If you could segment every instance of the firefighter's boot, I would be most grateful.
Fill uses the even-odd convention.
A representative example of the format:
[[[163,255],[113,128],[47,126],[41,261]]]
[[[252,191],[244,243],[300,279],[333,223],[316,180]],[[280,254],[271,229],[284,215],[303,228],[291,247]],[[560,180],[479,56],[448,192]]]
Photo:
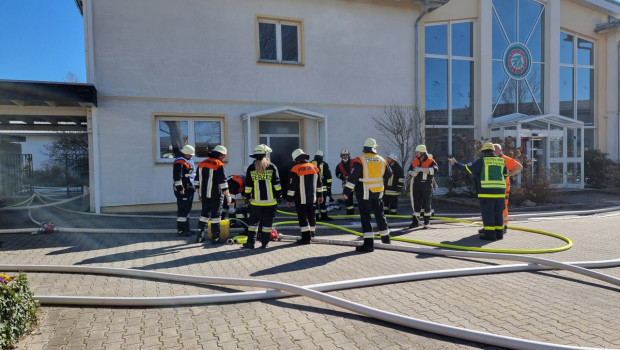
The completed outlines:
[[[316,213],[316,221],[320,221],[320,214],[318,213]]]
[[[184,236],[188,237],[191,236],[190,223],[189,218],[184,222],[183,235]]]
[[[419,220],[416,214],[414,213],[412,217],[412,222],[409,226],[409,228],[417,228],[419,225]]]
[[[424,229],[428,229],[430,224],[430,216],[424,216]]]
[[[248,234],[248,237],[246,243],[243,243],[242,248],[243,249],[254,249],[255,247],[255,239],[256,233],[252,232]]]
[[[211,243],[214,244],[218,244],[222,243],[222,240],[220,238],[220,223],[211,223]]]
[[[185,226],[185,222],[179,221],[177,221],[177,232],[178,236],[182,236],[183,235]]]
[[[260,239],[261,241],[261,248],[264,249],[266,248],[271,239],[271,237],[270,232],[262,232],[261,235]]]
[[[351,209],[347,209],[346,215],[354,215],[354,210],[352,207]]]
[[[391,242],[390,235],[388,234],[386,235],[381,236],[381,240],[383,244],[390,244]]]
[[[308,231],[303,231],[301,237],[302,235],[301,239],[296,241],[297,244],[301,244],[303,245],[312,243],[311,242],[311,233]]]
[[[372,238],[364,238],[364,242],[363,245],[356,247],[356,251],[361,252],[373,252],[374,250],[374,239]]]
[[[321,213],[321,220],[326,221],[332,221],[333,219],[329,217],[328,216],[326,212],[322,212],[324,213]]]
[[[501,229],[497,230],[496,228],[495,232],[495,236],[496,240],[500,240],[503,239],[504,233],[504,229]]]
[[[479,238],[483,240],[494,241],[497,239],[496,236],[495,230],[484,230],[484,233],[479,236]]]
[[[199,221],[198,226],[198,231],[196,237],[196,243],[200,243],[204,242],[205,238],[205,235],[206,223],[202,221]]]

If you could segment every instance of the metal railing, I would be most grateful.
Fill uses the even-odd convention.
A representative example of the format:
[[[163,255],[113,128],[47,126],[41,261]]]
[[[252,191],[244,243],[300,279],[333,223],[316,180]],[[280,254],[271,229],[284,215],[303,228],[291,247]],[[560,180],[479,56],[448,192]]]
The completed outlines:
[[[3,198],[13,196],[29,196],[34,193],[33,172],[33,161],[32,154],[9,154],[0,156],[0,192]]]

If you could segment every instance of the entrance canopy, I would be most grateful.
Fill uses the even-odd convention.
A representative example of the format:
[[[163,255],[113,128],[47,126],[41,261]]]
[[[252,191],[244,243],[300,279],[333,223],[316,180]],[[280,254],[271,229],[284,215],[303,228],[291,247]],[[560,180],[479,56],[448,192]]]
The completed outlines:
[[[518,150],[525,156],[530,164],[523,164],[533,177],[545,177],[545,180],[558,187],[575,188],[584,188],[584,125],[581,121],[555,114],[537,115],[527,115],[516,113],[495,118],[489,123],[491,139],[503,141],[505,145]]]
[[[261,142],[261,136],[260,125],[256,120],[266,120],[279,121],[283,122],[297,120],[304,121],[300,128],[300,144],[296,147],[303,147],[315,149],[321,149],[327,152],[327,140],[326,115],[319,113],[290,106],[285,106],[276,108],[248,113],[241,116],[244,123],[245,147],[245,160],[252,154],[255,145]]]

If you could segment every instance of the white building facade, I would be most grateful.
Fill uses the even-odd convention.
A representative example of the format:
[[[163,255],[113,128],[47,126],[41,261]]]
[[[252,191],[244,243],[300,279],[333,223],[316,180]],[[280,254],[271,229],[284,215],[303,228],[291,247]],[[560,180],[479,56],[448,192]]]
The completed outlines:
[[[453,154],[463,160],[474,160],[467,144],[480,139],[508,140],[535,158],[540,166],[562,171],[560,186],[583,187],[583,153],[585,148],[598,148],[618,161],[618,56],[620,36],[613,20],[620,15],[620,5],[607,0],[454,0],[450,1],[326,0],[176,0],[83,0],[82,5],[85,28],[88,83],[96,85],[98,106],[89,108],[88,122],[91,168],[91,210],[107,212],[156,208],[176,202],[172,192],[171,157],[185,142],[197,146],[196,162],[204,158],[208,148],[221,143],[230,150],[226,170],[229,175],[244,173],[255,145],[263,142],[273,149],[272,159],[285,170],[293,150],[300,147],[312,155],[317,149],[326,152],[326,161],[335,169],[341,148],[349,148],[354,156],[360,153],[365,138],[376,137],[381,155],[394,151],[375,129],[373,118],[381,116],[386,105],[419,106],[425,115],[425,142],[447,176],[447,154]],[[334,193],[341,191],[339,181],[334,181]]]

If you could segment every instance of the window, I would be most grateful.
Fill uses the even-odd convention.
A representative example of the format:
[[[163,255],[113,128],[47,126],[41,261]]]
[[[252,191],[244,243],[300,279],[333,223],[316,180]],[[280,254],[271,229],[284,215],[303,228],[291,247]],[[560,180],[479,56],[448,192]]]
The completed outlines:
[[[171,162],[177,155],[179,151],[186,143],[195,146],[195,158],[205,158],[209,150],[216,146],[223,143],[223,131],[224,117],[187,117],[165,116],[157,116],[155,119],[157,142],[157,162]]]
[[[564,116],[582,121],[585,127],[584,133],[585,139],[585,148],[594,149],[594,67],[594,44],[590,41],[568,33],[562,32],[560,36],[560,109],[560,114]]]
[[[301,41],[302,35],[301,31],[302,27],[301,21],[293,20],[282,20],[270,18],[258,18],[258,58],[259,62],[268,63],[283,63],[298,64],[302,63],[301,56]]]
[[[468,21],[462,22],[435,23],[425,26],[425,105],[426,143],[432,153],[441,154],[450,154],[457,151],[461,157],[468,153],[463,147],[463,140],[469,141],[473,139],[474,118],[473,113],[474,70],[473,47],[473,23]],[[449,168],[447,161],[442,161],[441,167],[445,169]]]
[[[545,5],[533,0],[493,0],[492,37],[492,59],[493,117],[498,117],[514,113],[519,113],[527,115],[543,115],[544,107],[543,95],[544,87],[544,16]]]

